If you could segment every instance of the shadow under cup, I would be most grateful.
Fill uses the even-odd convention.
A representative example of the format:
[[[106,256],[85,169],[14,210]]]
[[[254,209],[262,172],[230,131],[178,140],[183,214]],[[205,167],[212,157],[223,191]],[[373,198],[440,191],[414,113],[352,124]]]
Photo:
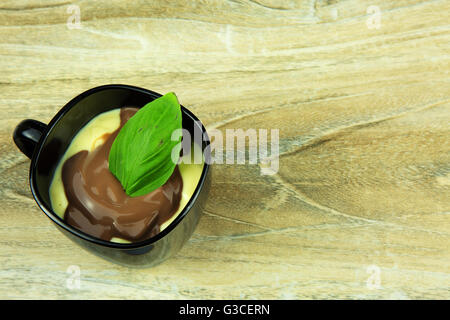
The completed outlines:
[[[65,223],[52,209],[49,192],[54,173],[66,150],[76,135],[88,122],[101,113],[114,109],[127,106],[141,107],[162,95],[145,89],[124,85],[107,85],[88,90],[72,100],[64,107],[60,111],[47,126],[35,120],[24,120],[17,127],[14,133],[14,141],[22,152],[32,158],[30,170],[30,184],[33,195],[39,206],[64,234],[82,247],[99,256],[113,262],[128,266],[143,267],[149,267],[160,263],[176,253],[190,237],[197,225],[207,199],[210,185],[210,166],[205,162],[198,184],[191,198],[179,215],[173,222],[157,235],[144,241],[130,244],[115,243],[99,239],[84,233],[77,229]],[[208,152],[209,139],[204,127],[196,117],[188,110],[182,106],[182,125],[184,129],[188,130],[192,137],[196,136],[203,137],[201,144],[203,153]],[[205,158],[210,156],[206,153]]]

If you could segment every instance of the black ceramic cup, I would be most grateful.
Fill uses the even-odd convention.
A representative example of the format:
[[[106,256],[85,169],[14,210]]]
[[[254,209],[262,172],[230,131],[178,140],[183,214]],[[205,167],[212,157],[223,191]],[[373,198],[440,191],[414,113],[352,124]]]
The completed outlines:
[[[51,182],[57,166],[64,153],[76,135],[88,122],[101,113],[125,106],[141,107],[162,95],[142,88],[125,85],[106,85],[91,89],[74,98],[60,110],[48,125],[35,120],[24,120],[16,128],[13,135],[14,142],[21,151],[31,159],[29,179],[31,190],[35,200],[44,213],[53,221],[61,232],[85,249],[103,258],[113,262],[132,267],[149,267],[160,263],[176,253],[192,235],[202,213],[209,192],[211,168],[206,161],[198,184],[191,198],[182,211],[173,222],[157,235],[144,241],[128,244],[116,243],[102,240],[86,234],[66,223],[52,209],[49,192]],[[207,147],[210,142],[205,129],[195,115],[181,105],[182,115],[182,126],[189,131],[192,137],[196,134],[203,137],[201,145],[205,158],[209,157]]]

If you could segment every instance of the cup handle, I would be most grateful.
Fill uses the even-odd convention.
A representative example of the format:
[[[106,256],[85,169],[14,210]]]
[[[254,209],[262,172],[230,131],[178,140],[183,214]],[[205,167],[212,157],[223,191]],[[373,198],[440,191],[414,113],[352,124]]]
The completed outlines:
[[[15,129],[13,135],[13,139],[16,145],[20,150],[23,153],[29,158],[31,159],[34,151],[41,137],[47,129],[47,125],[41,122],[34,120],[30,119],[26,119],[19,123]]]

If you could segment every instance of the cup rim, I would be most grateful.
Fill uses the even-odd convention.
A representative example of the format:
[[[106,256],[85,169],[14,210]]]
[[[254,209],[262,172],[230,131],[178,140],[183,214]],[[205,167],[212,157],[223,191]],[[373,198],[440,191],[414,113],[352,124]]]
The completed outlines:
[[[66,231],[86,241],[99,245],[111,248],[120,249],[134,249],[147,246],[158,241],[170,233],[182,221],[193,206],[205,184],[207,175],[209,172],[210,163],[204,162],[203,169],[198,183],[193,194],[183,209],[173,221],[163,230],[153,237],[142,241],[130,243],[119,243],[103,240],[85,233],[78,229],[68,224],[54,212],[52,208],[47,207],[42,199],[36,183],[36,172],[37,160],[42,152],[42,148],[51,130],[55,125],[69,110],[83,99],[92,94],[101,91],[111,89],[125,89],[146,94],[155,99],[163,95],[150,90],[134,86],[122,84],[108,84],[89,89],[70,100],[65,106],[61,108],[48,124],[46,130],[40,138],[32,157],[30,166],[29,181],[32,194],[39,207],[53,222]],[[203,123],[190,111],[180,104],[183,115],[185,114],[201,125],[203,140],[207,146],[211,142]]]

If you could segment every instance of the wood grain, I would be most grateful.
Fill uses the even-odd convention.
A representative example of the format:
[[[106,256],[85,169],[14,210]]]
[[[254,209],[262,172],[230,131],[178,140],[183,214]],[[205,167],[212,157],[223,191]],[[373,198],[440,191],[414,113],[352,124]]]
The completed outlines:
[[[230,0],[176,1],[64,1],[8,0],[0,2],[0,298],[96,299],[125,298],[175,299],[208,298],[283,298],[416,299],[450,298],[450,74],[450,2],[445,0],[347,1]],[[208,208],[190,242],[172,259],[153,269],[135,270],[113,265],[85,252],[59,233],[33,201],[27,181],[29,161],[12,143],[12,132],[19,121],[27,117],[46,122],[69,100],[88,88],[109,83],[127,83],[163,93],[174,90],[183,104],[193,111],[209,128],[280,128],[280,170],[275,176],[262,176],[258,165],[215,165]],[[67,27],[69,5],[78,5],[81,11],[81,30]],[[81,269],[81,288],[70,290],[66,285],[71,264]],[[381,10],[379,28],[373,28],[369,7],[375,5]],[[370,285],[379,273],[380,286]]]

